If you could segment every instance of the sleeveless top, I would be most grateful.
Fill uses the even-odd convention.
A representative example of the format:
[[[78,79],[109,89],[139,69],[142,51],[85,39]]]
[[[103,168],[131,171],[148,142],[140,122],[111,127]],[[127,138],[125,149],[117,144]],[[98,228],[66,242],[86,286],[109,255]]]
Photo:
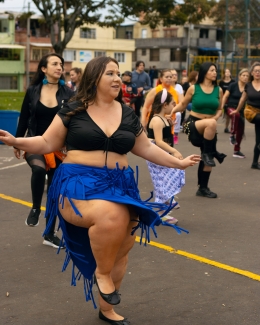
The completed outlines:
[[[133,109],[122,103],[122,117],[120,125],[114,133],[109,138],[104,132],[92,119],[86,110],[79,112],[72,116],[67,116],[66,114],[72,111],[80,105],[76,102],[72,102],[63,106],[58,113],[58,115],[62,120],[65,127],[69,129],[66,138],[66,143],[67,151],[74,150],[90,151],[101,150],[107,153],[108,151],[117,153],[122,155],[128,153],[135,146],[135,138],[142,134],[143,128]]]
[[[210,94],[208,94],[204,92],[199,84],[195,84],[195,89],[194,93],[192,97],[192,111],[197,113],[204,114],[215,115],[220,103],[219,96],[219,86],[215,86]]]
[[[169,124],[168,127],[162,117],[158,115],[154,115],[154,116],[158,116],[163,122],[165,126],[164,127],[162,130],[163,136],[163,141],[170,145],[171,146],[173,146],[173,138],[171,130],[171,126]],[[154,134],[154,132],[152,128],[149,128],[149,124],[147,128],[148,134],[148,138],[153,139],[155,139]]]

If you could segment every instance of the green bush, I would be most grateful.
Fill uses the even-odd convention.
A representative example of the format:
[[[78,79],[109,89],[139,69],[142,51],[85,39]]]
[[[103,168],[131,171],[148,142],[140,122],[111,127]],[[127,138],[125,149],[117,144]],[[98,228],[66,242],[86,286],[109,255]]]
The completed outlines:
[[[22,104],[25,94],[24,92],[0,92],[0,110],[13,110],[18,111],[20,112]]]

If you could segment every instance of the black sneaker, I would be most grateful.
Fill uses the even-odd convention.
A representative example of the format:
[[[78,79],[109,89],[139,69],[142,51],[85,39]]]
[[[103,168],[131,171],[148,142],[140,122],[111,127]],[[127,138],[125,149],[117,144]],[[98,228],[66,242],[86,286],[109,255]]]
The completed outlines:
[[[28,226],[38,226],[39,224],[39,219],[41,212],[41,210],[39,209],[32,209],[29,214],[26,220],[25,219],[25,224]]]
[[[225,128],[224,131],[224,133],[230,133],[230,130],[227,128]]]
[[[242,152],[238,151],[236,152],[234,152],[233,157],[240,158],[245,158],[245,156]]]
[[[217,198],[217,194],[209,190],[211,189],[207,188],[199,188],[196,193],[196,196],[200,196],[210,198]]]
[[[237,144],[236,140],[235,135],[231,135],[230,138],[230,144],[232,145],[236,145]]]
[[[56,248],[60,248],[58,247],[64,248],[63,244],[62,246],[61,244],[61,240],[55,235],[45,235],[44,238],[43,244],[49,246]]]
[[[252,169],[256,169],[260,170],[260,164],[258,163],[252,163],[251,167]]]

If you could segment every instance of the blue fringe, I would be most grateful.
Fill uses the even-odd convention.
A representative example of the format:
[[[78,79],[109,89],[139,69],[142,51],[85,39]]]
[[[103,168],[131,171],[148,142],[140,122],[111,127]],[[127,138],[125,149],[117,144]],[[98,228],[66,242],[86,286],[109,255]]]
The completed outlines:
[[[61,242],[65,242],[66,250],[66,254],[62,270],[65,271],[71,259],[72,261],[72,266],[71,285],[76,287],[76,283],[83,277],[86,301],[92,300],[94,308],[97,308],[94,299],[92,290],[94,282],[93,277],[96,265],[91,249],[88,234],[88,229],[74,226],[66,222],[62,217],[59,211],[59,204],[64,207],[65,197],[69,201],[76,215],[83,217],[71,199],[85,200],[98,199],[110,200],[111,202],[133,205],[139,218],[137,226],[132,229],[132,236],[140,227],[140,244],[144,243],[145,247],[150,241],[150,230],[152,230],[155,237],[157,238],[157,234],[155,227],[161,225],[171,227],[179,234],[182,232],[188,233],[188,231],[180,227],[168,223],[161,219],[166,215],[176,206],[172,204],[172,199],[169,205],[149,201],[153,198],[153,191],[147,200],[143,201],[140,196],[138,186],[139,170],[136,166],[136,180],[131,167],[120,169],[118,164],[115,169],[111,170],[106,167],[102,168],[91,167],[74,164],[61,164],[56,171],[50,188],[48,194],[46,213],[49,217],[49,222],[43,234],[48,233],[54,218],[59,217],[59,228],[62,228],[63,236]],[[78,272],[74,271],[77,266]]]

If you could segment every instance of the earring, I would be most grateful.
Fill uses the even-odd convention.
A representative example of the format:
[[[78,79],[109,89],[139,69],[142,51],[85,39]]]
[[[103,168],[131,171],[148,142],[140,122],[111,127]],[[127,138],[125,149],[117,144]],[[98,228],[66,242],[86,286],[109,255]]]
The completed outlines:
[[[48,81],[46,75],[45,75],[44,79],[42,81],[43,85],[47,85],[48,83]]]
[[[62,87],[63,86],[65,85],[65,81],[63,79],[59,79],[59,83]]]

